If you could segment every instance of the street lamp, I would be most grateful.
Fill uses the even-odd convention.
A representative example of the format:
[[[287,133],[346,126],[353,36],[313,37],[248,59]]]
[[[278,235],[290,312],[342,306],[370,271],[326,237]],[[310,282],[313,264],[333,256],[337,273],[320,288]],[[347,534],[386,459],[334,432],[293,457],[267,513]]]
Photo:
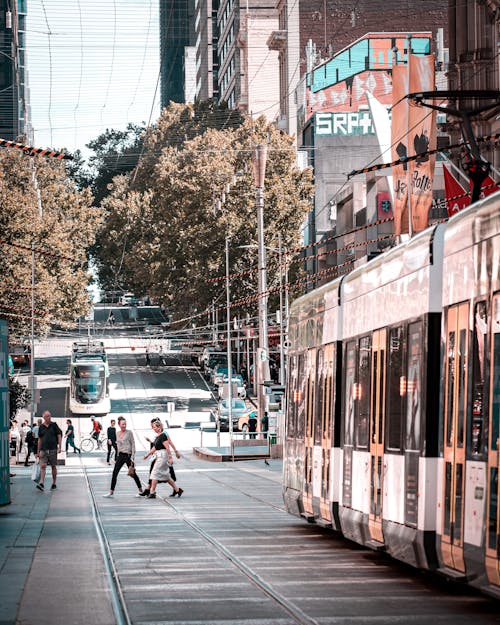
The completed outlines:
[[[267,291],[266,260],[266,255],[264,243],[264,220],[263,216],[264,202],[264,187],[267,153],[267,144],[257,144],[252,151],[252,162],[254,173],[254,182],[256,189],[257,224],[258,244],[258,264],[259,338],[259,346],[256,370],[257,378],[258,413],[260,418],[264,417],[265,409],[264,381],[269,378],[268,342],[267,313],[267,302],[268,298]]]
[[[226,261],[226,302],[227,308],[226,312],[227,342],[228,379],[228,392],[227,396],[228,406],[228,423],[230,439],[231,454],[233,454],[233,432],[232,409],[232,366],[231,343],[231,329],[230,306],[230,292],[229,269],[229,237],[226,237],[225,241]]]

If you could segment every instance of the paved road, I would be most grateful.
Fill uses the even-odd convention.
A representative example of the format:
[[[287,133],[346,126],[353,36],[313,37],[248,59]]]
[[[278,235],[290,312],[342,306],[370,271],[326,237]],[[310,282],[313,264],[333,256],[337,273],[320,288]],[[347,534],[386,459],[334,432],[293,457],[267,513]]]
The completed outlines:
[[[101,498],[109,485],[111,469],[98,454],[70,460],[60,471],[58,491],[41,493],[35,490],[25,469],[19,466],[13,485],[14,499],[25,497],[19,521],[21,537],[0,535],[1,554],[9,554],[0,570],[0,588],[22,589],[17,620],[7,620],[0,607],[0,622],[22,625],[110,625],[119,621],[111,613],[112,605],[109,579],[97,537],[98,526],[102,529],[125,606],[128,622],[138,625],[348,625],[386,623],[401,625],[490,625],[500,622],[498,604],[466,588],[450,585],[339,538],[332,533],[285,513],[281,496],[281,461],[271,460],[268,467],[261,461],[217,464],[204,462],[188,453],[176,464],[179,484],[186,490],[181,498],[169,498],[170,488],[161,484],[157,500],[136,499],[133,481],[123,471],[113,499]],[[0,518],[0,523],[16,523],[16,500],[8,518]],[[29,536],[29,545],[21,540],[31,526],[34,531]],[[138,470],[144,479],[147,475],[146,462]],[[51,602],[40,603],[41,592]]]

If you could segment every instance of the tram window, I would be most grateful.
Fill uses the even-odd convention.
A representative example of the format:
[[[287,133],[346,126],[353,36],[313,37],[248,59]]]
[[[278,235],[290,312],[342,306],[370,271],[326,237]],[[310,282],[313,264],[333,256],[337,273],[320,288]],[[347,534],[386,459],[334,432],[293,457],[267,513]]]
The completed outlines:
[[[388,450],[401,451],[402,441],[402,420],[405,413],[406,383],[406,378],[404,368],[404,352],[405,348],[403,327],[392,328],[389,332],[389,346],[386,395],[387,399],[387,430],[385,438]]]
[[[490,494],[488,516],[488,548],[493,550],[497,548],[498,542],[497,530],[498,514],[498,467],[490,467],[489,492]]]
[[[346,345],[345,368],[345,382],[344,387],[345,391],[344,404],[344,444],[349,445],[353,444],[354,415],[355,409],[355,404],[358,386],[355,381],[356,351],[356,343],[353,340]]]
[[[316,366],[316,355],[314,350],[311,350],[308,355],[307,395],[306,409],[307,411],[306,416],[307,430],[306,434],[309,439],[313,439],[314,431],[314,421],[315,399]]]
[[[467,332],[465,329],[461,329],[459,333],[459,349],[458,390],[458,403],[457,426],[457,443],[458,447],[463,447],[464,439],[465,400],[466,372],[466,360]]]
[[[325,386],[326,388],[324,370],[324,353],[322,349],[318,350],[317,358],[316,377],[317,381],[316,386],[316,408],[314,416],[314,442],[317,446],[321,444],[323,415],[325,407]]]
[[[297,414],[295,436],[300,439],[304,438],[305,419],[306,401],[306,386],[305,363],[305,355],[301,354],[298,358],[297,379]]]
[[[362,337],[359,343],[359,357],[357,399],[357,408],[355,415],[356,448],[366,448],[368,444],[370,405],[371,356],[371,337]]]
[[[455,359],[455,331],[451,331],[448,335],[447,370],[448,375],[447,394],[446,400],[447,404],[446,419],[447,417],[446,428],[446,439],[447,447],[451,445],[453,429],[453,414],[454,382],[455,369],[454,365]]]
[[[491,451],[498,451],[500,405],[500,333],[495,333],[494,336],[493,346],[494,350],[493,357],[493,374],[492,389],[491,412]]]
[[[297,383],[298,379],[297,370],[297,358],[294,354],[289,357],[289,374],[287,383],[288,389],[287,414],[286,425],[287,428],[286,433],[289,438],[293,438],[295,435],[297,412],[298,397],[297,394]]]
[[[477,456],[483,454],[485,450],[485,423],[484,419],[487,412],[485,405],[485,391],[484,387],[485,379],[485,368],[487,364],[487,313],[486,304],[484,301],[476,304],[474,319],[474,328],[472,350],[472,418],[469,423],[471,430],[469,433],[470,447],[472,456]]]
[[[422,324],[418,322],[409,325],[408,352],[407,381],[406,426],[406,443],[405,448],[408,450],[420,450],[421,409],[421,401],[422,383],[421,379],[422,355]]]
[[[325,439],[331,439],[333,435],[332,427],[333,425],[333,416],[335,408],[336,391],[335,386],[335,373],[336,351],[335,345],[331,344],[326,347],[325,351],[327,362],[327,381],[325,393],[326,401],[324,424],[323,428],[324,432],[323,435]]]

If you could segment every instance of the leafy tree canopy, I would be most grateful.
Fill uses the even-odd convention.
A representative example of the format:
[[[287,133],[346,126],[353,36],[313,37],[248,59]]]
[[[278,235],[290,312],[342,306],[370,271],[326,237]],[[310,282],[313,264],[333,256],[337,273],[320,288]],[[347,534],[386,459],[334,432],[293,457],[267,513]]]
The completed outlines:
[[[277,232],[281,233],[284,246],[298,246],[301,225],[310,206],[312,191],[311,171],[297,169],[293,139],[262,119],[243,119],[236,113],[227,109],[217,110],[213,105],[197,106],[172,104],[163,111],[157,124],[145,137],[144,152],[136,174],[115,177],[110,192],[100,203],[106,214],[104,228],[100,235],[100,254],[96,261],[101,283],[108,288],[123,287],[140,295],[149,294],[180,317],[202,312],[215,300],[221,305],[224,301],[224,281],[212,281],[225,275],[225,238],[230,237],[230,273],[241,275],[232,277],[231,286],[234,299],[255,295],[257,282],[257,230],[255,190],[250,146],[260,143],[269,143],[265,187],[265,241],[268,246],[277,248]],[[254,301],[242,307],[243,311],[255,309]],[[216,211],[217,201],[225,194],[225,200]],[[277,273],[277,261],[269,265]]]
[[[100,221],[100,210],[91,207],[92,198],[89,190],[78,191],[73,180],[69,178],[63,162],[41,157],[28,157],[15,150],[0,151],[0,237],[2,252],[0,259],[0,317],[8,319],[10,336],[14,341],[31,333],[31,291],[32,278],[31,245],[35,244],[35,286],[34,291],[35,335],[44,334],[52,323],[64,324],[87,312],[90,304],[86,288],[89,283],[87,269],[86,250],[93,244]]]

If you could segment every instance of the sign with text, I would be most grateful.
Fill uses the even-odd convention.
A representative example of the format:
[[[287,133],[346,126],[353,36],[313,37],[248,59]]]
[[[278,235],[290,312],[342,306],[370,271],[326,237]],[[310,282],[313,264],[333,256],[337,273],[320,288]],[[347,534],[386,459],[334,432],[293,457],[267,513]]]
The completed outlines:
[[[315,134],[318,136],[348,136],[371,135],[375,132],[369,111],[360,111],[358,112],[326,113],[315,113]]]

